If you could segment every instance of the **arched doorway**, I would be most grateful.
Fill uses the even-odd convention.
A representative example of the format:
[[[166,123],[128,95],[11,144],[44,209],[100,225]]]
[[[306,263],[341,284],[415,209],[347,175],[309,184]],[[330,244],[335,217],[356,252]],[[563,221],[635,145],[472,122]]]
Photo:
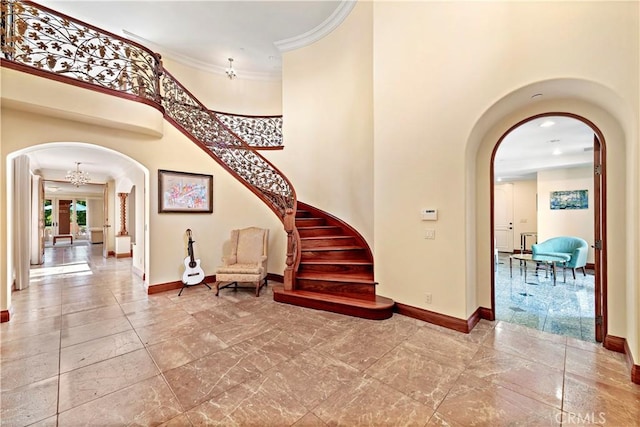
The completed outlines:
[[[549,112],[531,116],[513,125],[500,137],[495,145],[491,156],[490,175],[491,182],[490,195],[491,243],[492,254],[496,252],[497,238],[497,233],[501,233],[505,225],[496,223],[496,200],[503,198],[497,196],[493,184],[496,180],[496,156],[500,146],[512,132],[533,121],[555,117],[577,120],[587,126],[593,133],[593,193],[591,198],[593,205],[593,237],[592,241],[594,281],[594,315],[593,319],[595,334],[594,339],[599,342],[603,341],[607,331],[606,252],[606,181],[605,144],[603,134],[592,122],[585,118],[575,114],[563,112]],[[491,296],[492,310],[495,316],[496,310],[496,270],[495,265],[491,270]],[[520,263],[524,262],[525,276],[526,278],[526,261],[519,259],[517,268],[522,268]],[[526,290],[520,294],[525,297],[529,296]],[[523,238],[532,233],[521,233]],[[512,229],[513,222],[505,227]],[[524,250],[524,245],[519,247],[520,251]],[[505,215],[498,215],[499,219]],[[513,262],[510,256],[509,263]]]
[[[6,165],[9,177],[14,177],[14,159],[26,158],[29,169],[25,175],[36,174],[42,182],[58,183],[55,187],[63,187],[68,184],[65,178],[67,171],[74,168],[77,161],[81,161],[83,170],[87,171],[91,177],[91,183],[99,187],[99,197],[106,200],[94,209],[94,211],[105,210],[100,223],[92,224],[96,230],[105,230],[104,242],[105,254],[113,255],[114,235],[118,218],[116,211],[116,186],[122,183],[129,184],[126,191],[130,191],[135,184],[140,190],[134,193],[135,200],[131,199],[138,226],[131,227],[137,232],[132,238],[136,246],[136,257],[132,259],[133,270],[144,279],[148,276],[149,257],[148,253],[149,239],[147,228],[149,212],[149,200],[148,191],[143,190],[149,186],[149,170],[137,161],[117,151],[95,144],[72,142],[48,142],[16,151],[8,155]],[[15,178],[7,181],[8,194],[7,213],[7,246],[12,248],[19,235],[13,204],[14,183]],[[7,265],[13,268],[14,258],[7,254]],[[23,267],[29,268],[29,259]],[[107,238],[111,238],[111,243],[107,245]],[[62,242],[72,243],[71,239]],[[109,210],[107,219],[107,206]]]

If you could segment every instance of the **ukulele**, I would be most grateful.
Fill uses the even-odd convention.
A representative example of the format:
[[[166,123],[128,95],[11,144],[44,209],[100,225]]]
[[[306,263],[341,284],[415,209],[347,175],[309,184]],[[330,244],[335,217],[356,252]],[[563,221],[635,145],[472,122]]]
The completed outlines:
[[[193,246],[194,241],[192,239],[191,232],[190,228],[186,230],[188,237],[188,256],[184,260],[185,269],[182,280],[185,285],[196,285],[200,283],[204,280],[205,276],[203,269],[200,266],[200,259],[195,259],[194,255]]]

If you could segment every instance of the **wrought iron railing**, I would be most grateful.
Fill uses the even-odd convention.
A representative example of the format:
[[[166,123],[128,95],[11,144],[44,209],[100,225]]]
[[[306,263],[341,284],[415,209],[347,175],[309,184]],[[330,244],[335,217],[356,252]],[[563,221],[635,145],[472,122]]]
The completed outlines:
[[[292,186],[286,178],[269,162],[235,134],[218,119],[216,113],[210,111],[203,105],[170,74],[165,71],[161,77],[162,95],[162,105],[165,110],[165,115],[171,119],[201,143],[228,167],[232,170],[249,186],[268,199],[277,213],[283,218],[287,209],[295,208],[295,194]]]
[[[232,131],[249,145],[255,148],[280,148],[283,144],[282,125],[283,123],[282,116],[252,116],[240,115],[218,112],[214,112],[216,118]]]
[[[159,102],[158,72],[160,64],[159,57],[141,46],[94,27],[58,14],[50,9],[28,2],[1,0],[2,22],[2,53],[4,59],[50,73]]]
[[[163,68],[159,56],[142,46],[29,1],[1,0],[1,31],[2,65],[23,67],[21,69],[37,70],[37,75],[58,79],[63,75],[64,81],[106,91],[121,96],[133,96],[137,99],[150,102],[165,112],[165,117],[265,202],[282,220],[287,236],[287,251],[285,277],[285,289],[292,289],[296,262],[299,257],[299,238],[295,228],[296,195],[293,187],[286,177],[251,146],[272,147],[282,143],[281,118],[258,118],[211,112]]]

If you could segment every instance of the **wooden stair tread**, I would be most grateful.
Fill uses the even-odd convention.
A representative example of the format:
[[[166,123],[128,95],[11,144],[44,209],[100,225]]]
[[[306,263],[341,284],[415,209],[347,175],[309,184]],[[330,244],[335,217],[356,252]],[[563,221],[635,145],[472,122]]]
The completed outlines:
[[[322,236],[319,236],[301,237],[301,240],[314,240],[333,239],[353,239],[353,237],[352,236],[344,235],[326,235]]]
[[[333,225],[317,225],[315,226],[307,226],[298,227],[296,228],[306,230],[315,229],[326,229],[331,228],[340,229],[340,227]]]
[[[302,253],[303,252],[310,252],[331,251],[344,251],[359,250],[363,250],[364,248],[360,246],[327,246],[325,247],[317,247],[301,248]]]
[[[312,280],[336,282],[348,282],[362,284],[377,284],[370,275],[366,274],[346,273],[336,273],[314,272],[300,272],[296,277],[299,279]]]
[[[395,304],[393,300],[385,297],[376,296],[374,300],[368,300],[314,292],[301,290],[296,290],[288,291],[281,287],[277,286],[273,288],[274,301],[288,303],[301,306],[369,319],[378,320],[388,319],[392,316]]]
[[[348,260],[302,260],[299,264],[312,265],[373,265],[372,261],[360,260]]]

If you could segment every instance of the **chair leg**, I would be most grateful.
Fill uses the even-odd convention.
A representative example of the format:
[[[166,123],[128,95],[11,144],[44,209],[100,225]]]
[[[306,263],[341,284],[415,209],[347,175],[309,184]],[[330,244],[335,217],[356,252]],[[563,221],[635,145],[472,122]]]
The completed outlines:
[[[219,283],[221,282],[217,281],[215,283],[216,291],[215,296],[219,296]]]
[[[575,268],[572,268],[573,279],[575,280],[576,279]]]
[[[586,271],[584,265],[582,268],[581,266],[583,273],[583,274],[586,278]]]

